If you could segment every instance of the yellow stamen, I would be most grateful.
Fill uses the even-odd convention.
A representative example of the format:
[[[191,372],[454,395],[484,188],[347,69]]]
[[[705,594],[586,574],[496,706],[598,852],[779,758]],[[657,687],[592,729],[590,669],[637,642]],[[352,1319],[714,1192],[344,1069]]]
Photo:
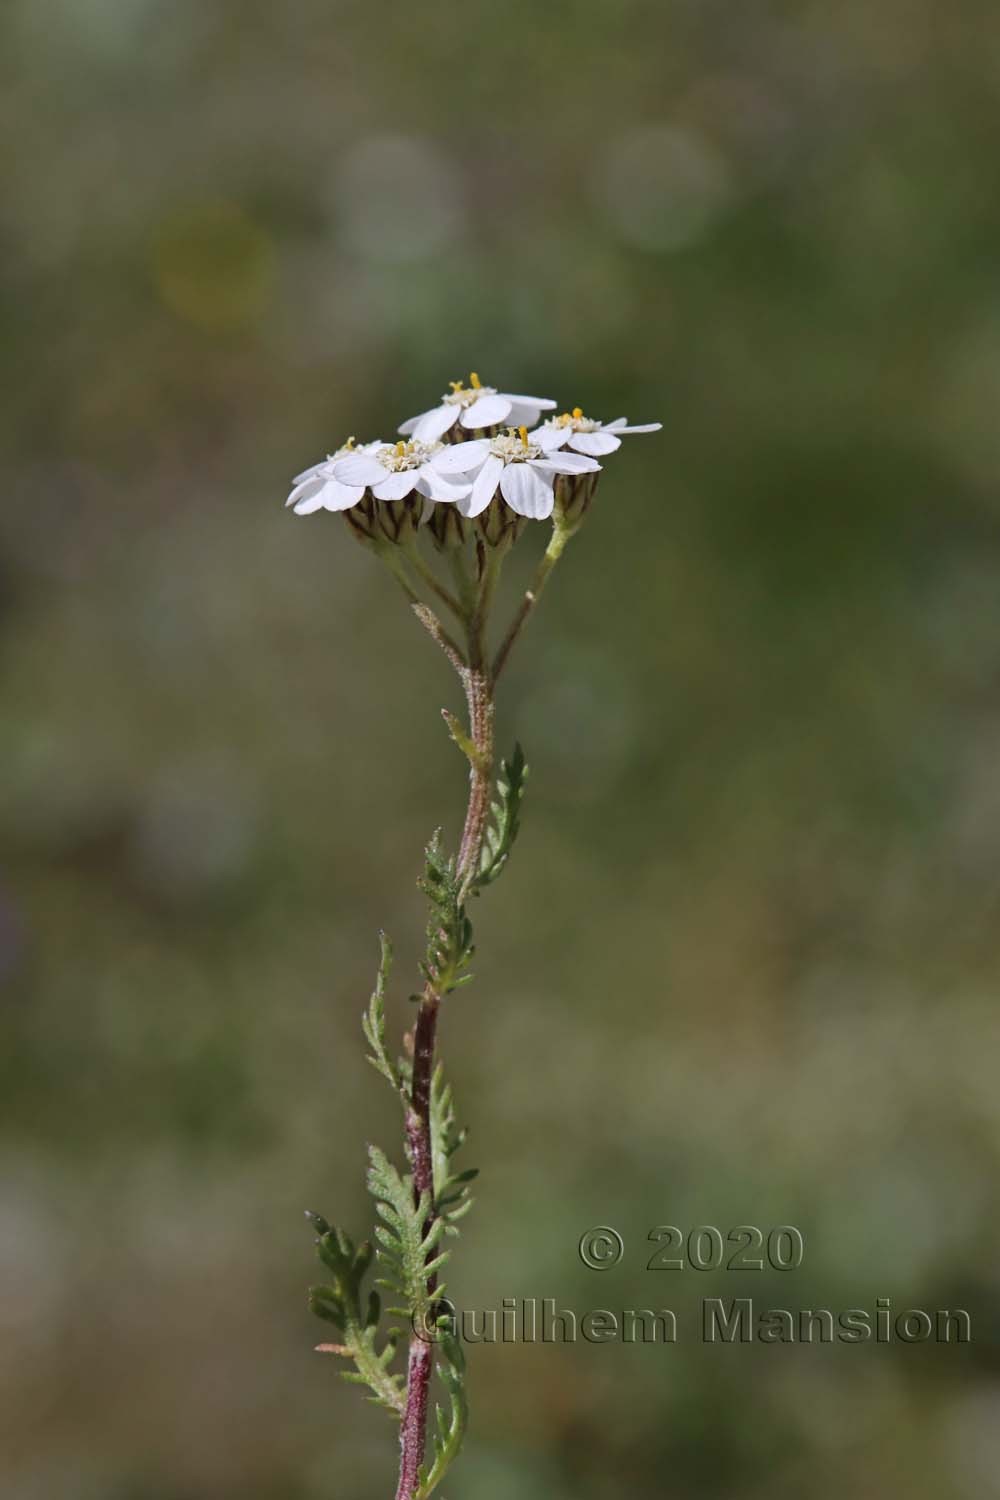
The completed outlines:
[[[408,446],[404,440],[398,440],[395,446],[396,454],[401,457],[405,455]]]
[[[477,373],[472,371],[470,374],[470,383],[472,387],[477,390],[481,388],[481,383]]]
[[[528,446],[528,435],[526,426],[521,425],[518,429],[518,431],[522,444],[526,449]]]
[[[355,436],[351,434],[348,438],[344,446],[349,450],[353,450],[355,446],[356,440]]]
[[[457,394],[464,389],[464,383],[461,381],[448,382],[452,391]]]
[[[582,409],[578,406],[572,410],[572,417],[575,419],[581,419],[584,414]]]

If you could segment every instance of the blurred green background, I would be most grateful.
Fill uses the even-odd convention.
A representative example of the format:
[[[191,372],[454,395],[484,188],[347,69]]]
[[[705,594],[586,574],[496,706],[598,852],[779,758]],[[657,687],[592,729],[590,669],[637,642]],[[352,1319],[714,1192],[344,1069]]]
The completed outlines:
[[[2,1491],[13,1500],[378,1500],[394,1488],[393,1427],[318,1356],[303,1289],[317,1277],[304,1207],[365,1229],[364,1141],[396,1147],[398,1113],[363,1059],[359,1023],[384,922],[398,946],[393,1022],[403,1025],[424,918],[414,883],[432,826],[457,830],[465,778],[437,711],[458,706],[447,666],[338,517],[283,512],[289,477],[345,439],[385,435],[467,372],[608,418],[663,419],[663,434],[627,441],[510,667],[501,696],[500,740],[525,742],[533,767],[524,831],[508,874],[478,909],[478,983],[448,1006],[442,1037],[483,1180],[450,1280],[464,1306],[545,1295],[577,1310],[671,1305],[688,1329],[701,1296],[753,1295],[763,1305],[968,1307],[973,1344],[845,1348],[548,1346],[471,1349],[473,1434],[445,1490],[452,1500],[996,1495],[997,1269],[1000,647],[999,41],[995,6],[894,0],[730,5],[679,0],[412,7],[252,0],[6,0],[0,19],[3,444],[0,962],[2,966]],[[645,1271],[653,1225],[799,1224],[807,1240],[803,1268],[784,1275]],[[582,1267],[575,1245],[595,1223],[621,1230],[626,1260],[603,1276]],[[538,526],[519,544],[517,574],[544,539]]]

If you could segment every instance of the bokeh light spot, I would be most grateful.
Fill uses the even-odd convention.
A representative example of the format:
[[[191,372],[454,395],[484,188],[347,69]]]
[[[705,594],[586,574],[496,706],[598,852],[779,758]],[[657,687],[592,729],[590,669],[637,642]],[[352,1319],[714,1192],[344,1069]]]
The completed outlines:
[[[662,125],[628,129],[613,138],[598,159],[590,185],[595,203],[616,236],[627,244],[652,252],[678,250],[698,240],[726,209],[731,197],[730,173],[720,153],[705,139],[693,131]]]
[[[181,319],[207,329],[222,330],[241,327],[255,320],[266,304],[273,279],[274,255],[270,238],[238,204],[224,200],[211,200],[183,206],[160,225],[153,246],[153,270],[156,287],[163,302]]]
[[[404,262],[424,259],[443,249],[461,235],[464,213],[454,167],[437,145],[417,137],[386,134],[366,137],[354,144],[341,162],[334,186],[334,204],[341,230],[348,247],[364,258],[384,262]]]

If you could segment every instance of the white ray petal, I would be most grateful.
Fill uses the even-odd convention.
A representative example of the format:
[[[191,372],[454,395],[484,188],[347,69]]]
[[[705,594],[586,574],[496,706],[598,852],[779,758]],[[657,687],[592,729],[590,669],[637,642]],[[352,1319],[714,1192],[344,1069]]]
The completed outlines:
[[[542,408],[538,403],[529,403],[520,399],[511,406],[507,420],[508,425],[516,427],[523,426],[531,428],[538,424],[541,418]]]
[[[579,453],[592,456],[602,456],[613,452],[621,447],[620,438],[613,434],[595,431],[590,433],[575,433],[570,440],[570,447]]]
[[[313,477],[307,479],[292,490],[286,502],[286,506],[293,506],[295,514],[310,514],[321,507],[322,503],[321,496],[325,481],[319,478]]]
[[[548,458],[532,460],[538,467],[555,473],[570,474],[590,473],[599,471],[601,467],[593,458],[566,451],[555,454]]]
[[[534,407],[540,411],[554,409],[557,405],[557,401],[546,398],[540,398],[533,396],[505,392],[501,394],[512,404]]]
[[[293,486],[297,486],[310,478],[319,472],[325,466],[327,459],[316,464],[296,475],[293,479]]]
[[[460,423],[466,430],[480,429],[503,423],[507,420],[512,406],[508,399],[497,394],[491,394],[481,397],[461,412]]]
[[[468,473],[479,468],[489,454],[489,442],[483,439],[447,445],[429,460],[430,465],[439,472],[447,474]]]
[[[662,430],[663,423],[654,423],[633,426],[625,425],[614,428],[617,433],[637,434],[650,433]]]
[[[364,494],[364,486],[346,485],[332,477],[325,481],[319,499],[324,509],[334,512],[339,512],[351,508],[361,500]]]
[[[521,515],[533,519],[542,520],[551,515],[554,503],[554,494],[552,485],[543,474],[536,471],[535,463],[529,461],[513,463],[506,466],[500,480],[501,493],[513,511]]]
[[[472,483],[462,483],[450,480],[432,469],[428,464],[419,471],[417,486],[419,492],[434,502],[445,503],[457,503],[467,498],[472,490]]]
[[[344,484],[365,486],[379,484],[386,476],[388,470],[371,455],[361,454],[351,454],[335,462],[332,468],[332,476]]]
[[[286,508],[294,505],[308,492],[312,494],[316,493],[322,484],[322,480],[317,480],[314,476],[306,475],[299,480],[295,481],[285,503]]]
[[[383,481],[372,487],[372,493],[376,499],[389,501],[402,499],[409,495],[416,485],[419,473],[415,468],[387,474],[383,471]]]
[[[400,435],[409,436],[413,434],[420,423],[422,421],[432,413],[429,410],[404,421],[397,429]],[[440,408],[435,408],[431,410],[437,411]]]
[[[477,516],[488,506],[494,496],[505,467],[502,459],[494,455],[488,455],[475,480],[470,495],[459,507],[462,514],[470,518]]]
[[[554,451],[564,446],[572,433],[570,427],[552,427],[544,424],[529,432],[529,440],[537,444],[547,451]]]
[[[444,404],[422,415],[413,430],[413,436],[420,441],[428,444],[438,441],[455,423],[459,409],[456,405]]]

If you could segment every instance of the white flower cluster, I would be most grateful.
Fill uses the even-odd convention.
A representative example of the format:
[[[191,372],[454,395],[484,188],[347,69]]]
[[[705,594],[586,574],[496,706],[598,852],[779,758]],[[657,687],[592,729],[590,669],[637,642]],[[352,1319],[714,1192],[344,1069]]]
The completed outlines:
[[[297,475],[287,502],[300,515],[320,510],[345,511],[359,504],[368,492],[375,501],[399,501],[416,494],[433,503],[452,503],[463,518],[478,517],[498,495],[517,516],[545,520],[554,512],[556,478],[574,479],[601,471],[597,459],[617,450],[622,434],[659,431],[661,423],[630,427],[624,417],[607,424],[585,417],[580,407],[539,423],[543,412],[555,411],[556,403],[549,399],[503,393],[483,385],[473,372],[468,386],[455,381],[438,406],[401,424],[401,439],[393,444],[376,441],[357,446],[352,438],[324,461]]]

